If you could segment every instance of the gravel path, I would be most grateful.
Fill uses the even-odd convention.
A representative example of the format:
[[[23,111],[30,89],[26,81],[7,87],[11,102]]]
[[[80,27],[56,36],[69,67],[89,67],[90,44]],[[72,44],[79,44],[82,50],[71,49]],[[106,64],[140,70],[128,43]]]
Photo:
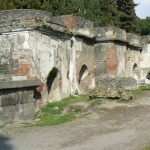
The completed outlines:
[[[143,147],[150,144],[150,92],[145,92],[143,95],[139,96],[139,100],[133,103],[123,104],[117,104],[113,103],[105,104],[99,109],[96,109],[87,116],[83,118],[61,125],[56,126],[52,126],[28,128],[22,129],[21,132],[12,132],[9,134],[5,133],[1,128],[0,131],[0,150],[142,150]]]

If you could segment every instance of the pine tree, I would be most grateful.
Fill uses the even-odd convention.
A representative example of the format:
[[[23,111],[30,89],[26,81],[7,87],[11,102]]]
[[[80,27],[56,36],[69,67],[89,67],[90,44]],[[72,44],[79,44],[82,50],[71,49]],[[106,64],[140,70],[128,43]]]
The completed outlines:
[[[140,33],[143,35],[150,35],[150,17],[146,17],[145,19],[139,19],[139,22],[140,26],[139,25],[140,29]]]
[[[119,19],[119,27],[124,29],[128,32],[137,32],[138,30],[138,24],[137,17],[135,12],[135,8],[136,4],[134,4],[133,0],[117,0],[118,17]]]
[[[84,8],[83,15],[81,15],[88,19],[93,21],[94,22],[96,26],[109,26],[116,25],[117,23],[117,13],[116,4],[115,0],[87,0],[89,1],[84,0],[85,10]]]

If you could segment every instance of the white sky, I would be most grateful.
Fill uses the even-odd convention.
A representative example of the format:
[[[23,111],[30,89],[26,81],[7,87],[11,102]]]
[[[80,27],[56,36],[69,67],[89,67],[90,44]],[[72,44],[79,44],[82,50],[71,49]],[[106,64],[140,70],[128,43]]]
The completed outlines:
[[[146,18],[144,17],[150,16],[150,0],[134,0],[135,3],[139,4],[136,8],[136,12],[137,16],[141,18]]]

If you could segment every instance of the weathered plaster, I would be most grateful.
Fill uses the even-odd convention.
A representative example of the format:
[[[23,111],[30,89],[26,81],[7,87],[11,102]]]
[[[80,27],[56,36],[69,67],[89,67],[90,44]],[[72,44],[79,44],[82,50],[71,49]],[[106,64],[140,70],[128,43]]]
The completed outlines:
[[[149,39],[145,38],[141,42],[141,37],[135,34],[128,33],[124,30],[114,27],[94,27],[92,22],[80,17],[71,15],[63,16],[52,16],[51,13],[35,10],[13,10],[9,11],[4,11],[0,12],[0,81],[15,82],[24,82],[22,91],[23,93],[26,84],[24,83],[32,82],[37,79],[43,81],[32,87],[31,91],[38,90],[40,97],[34,99],[42,99],[43,102],[60,100],[72,94],[81,94],[88,93],[88,91],[96,86],[117,87],[129,88],[134,87],[143,80],[147,83],[150,83],[146,79],[146,74],[150,67],[149,62],[150,52]],[[9,109],[16,111],[16,110],[13,106]],[[143,46],[143,53],[139,53]],[[19,87],[15,87],[16,93]],[[17,107],[18,103],[15,104]]]

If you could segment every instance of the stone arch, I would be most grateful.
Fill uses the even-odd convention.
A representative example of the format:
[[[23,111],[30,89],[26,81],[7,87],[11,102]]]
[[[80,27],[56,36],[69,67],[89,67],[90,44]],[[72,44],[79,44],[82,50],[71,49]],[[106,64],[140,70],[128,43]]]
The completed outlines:
[[[82,80],[86,78],[88,74],[88,67],[84,64],[83,64],[80,70],[79,75],[79,84],[80,84]]]
[[[55,79],[57,77],[58,73],[58,69],[55,67],[53,67],[53,68],[50,72],[47,78],[47,82],[46,82],[48,93],[49,95],[50,92]]]
[[[147,79],[150,80],[150,72],[149,70],[146,76]]]

